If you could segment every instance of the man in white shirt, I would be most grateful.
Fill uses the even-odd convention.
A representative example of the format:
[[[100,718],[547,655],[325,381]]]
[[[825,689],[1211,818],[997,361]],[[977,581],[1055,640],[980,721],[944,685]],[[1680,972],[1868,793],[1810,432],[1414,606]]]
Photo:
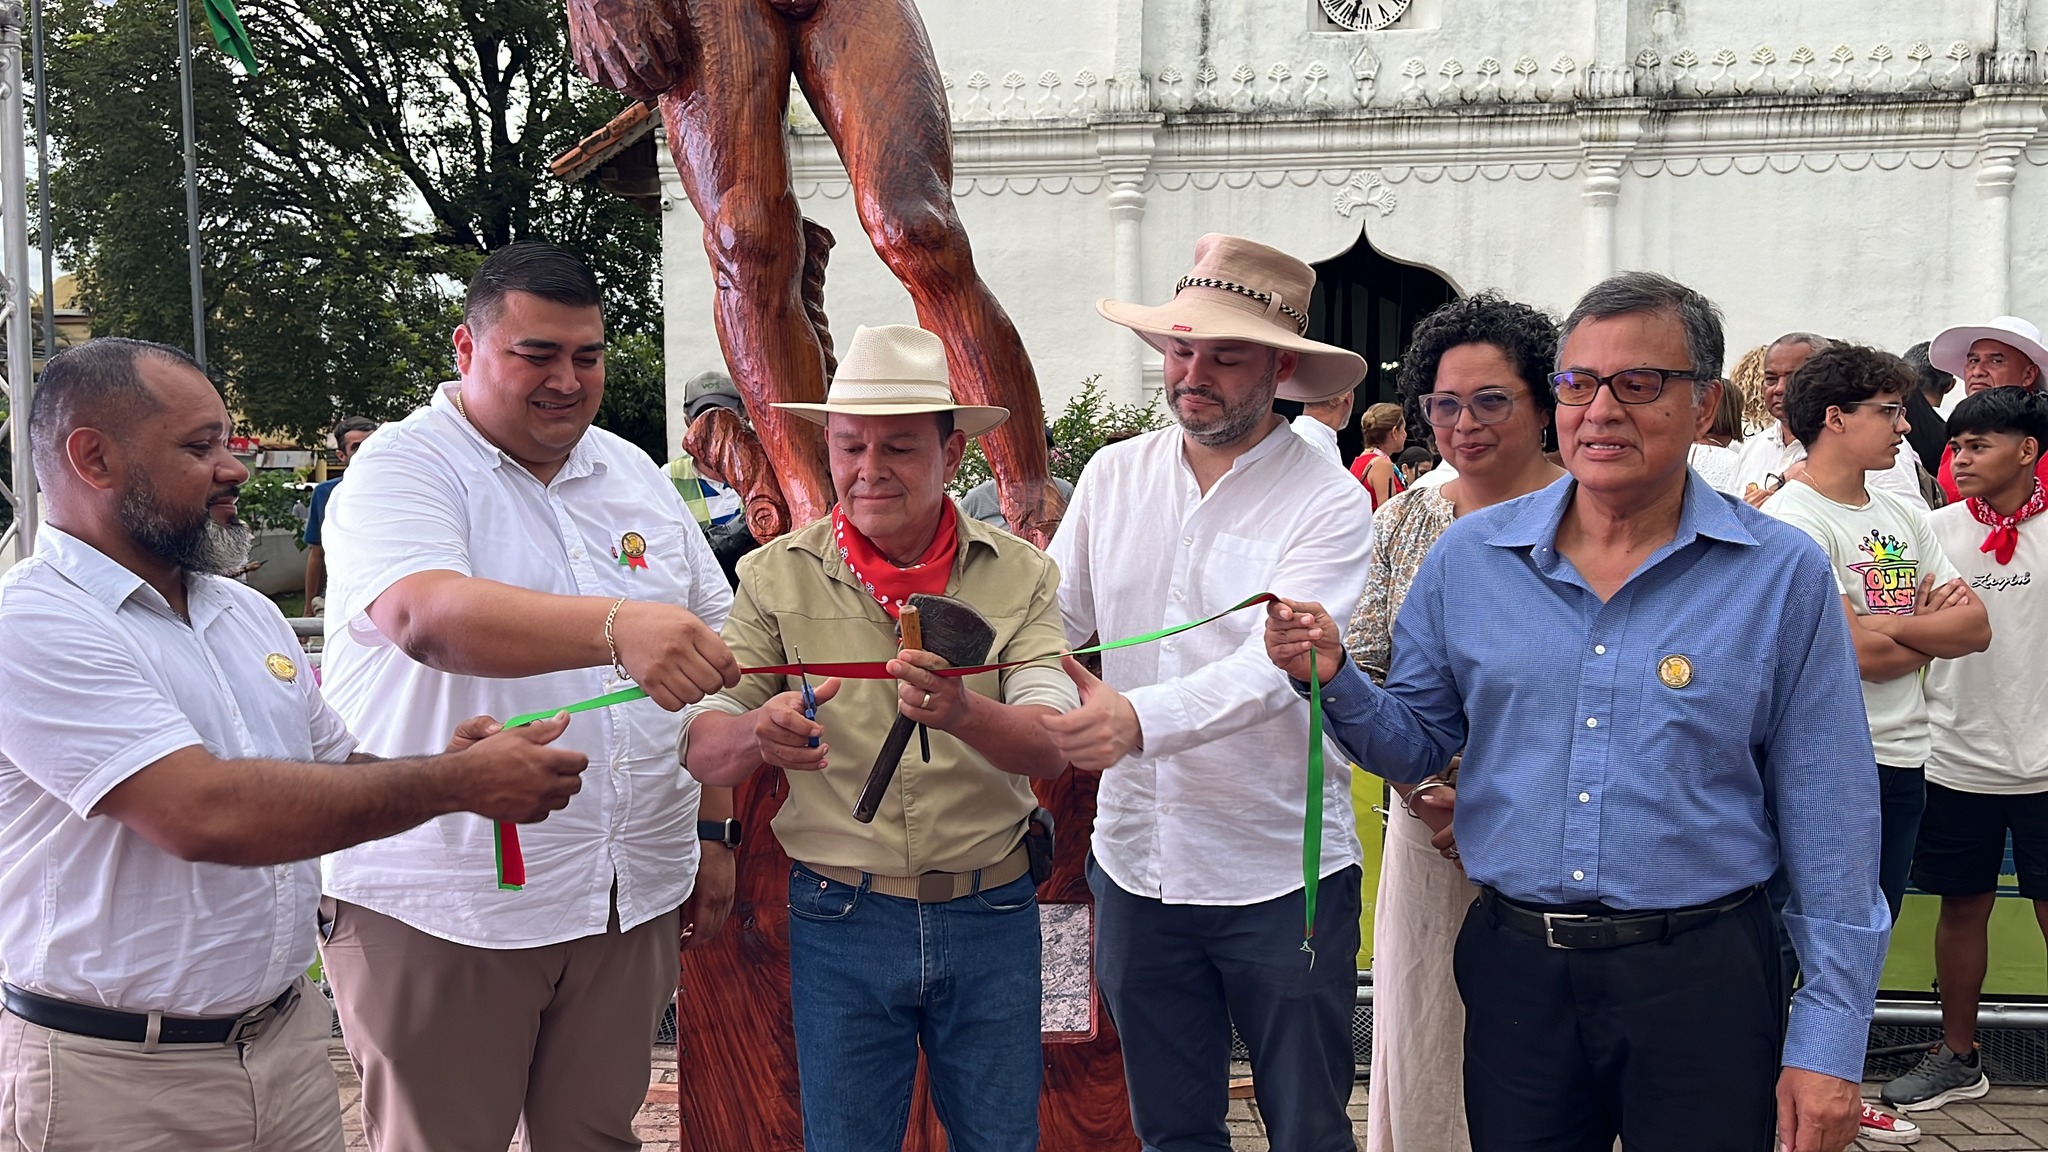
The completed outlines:
[[[1833,346],[1835,342],[1810,333],[1796,332],[1781,336],[1769,346],[1766,354],[1763,397],[1773,424],[1742,440],[1731,492],[1757,508],[1788,480],[1796,477],[1805,466],[1808,449],[1792,432],[1784,417],[1784,399],[1788,383],[1810,357]],[[1867,478],[1868,486],[1889,491],[1924,510],[1928,506],[1921,487],[1918,460],[1910,445],[1901,441],[1888,467],[1873,470]]]
[[[562,732],[566,717],[491,736],[484,717],[463,724],[452,755],[382,762],[361,753],[339,717],[322,702],[287,621],[262,595],[221,575],[245,562],[250,533],[236,517],[235,496],[249,472],[228,452],[229,418],[217,392],[184,352],[135,340],[99,339],[60,353],[47,364],[29,414],[35,465],[51,509],[34,554],[0,579],[0,900],[0,966],[6,1011],[0,1018],[0,1147],[341,1152],[338,1094],[327,1053],[330,1013],[304,977],[314,958],[318,855],[466,808],[497,819],[537,820],[568,803],[586,762],[581,753],[544,746]]]
[[[738,680],[738,666],[718,636],[731,596],[699,529],[668,478],[637,447],[590,425],[603,391],[604,326],[596,280],[577,257],[545,244],[516,244],[491,255],[473,278],[454,343],[461,378],[364,448],[330,512],[326,693],[369,750],[394,753],[422,746],[447,716],[549,709],[637,684],[649,697],[583,715],[563,741],[604,766],[557,820],[523,838],[524,889],[497,878],[492,824],[459,816],[326,860],[323,885],[336,917],[323,951],[351,1055],[362,1074],[367,1133],[378,1152],[500,1152],[520,1127],[531,1150],[638,1147],[630,1124],[643,1098],[654,1031],[678,980],[678,951],[715,933],[731,903],[736,836],[729,790],[704,789],[702,811],[716,822],[704,837],[697,784],[678,769],[679,708]]]
[[[1257,1094],[1275,1148],[1351,1148],[1352,1033],[1361,869],[1346,771],[1326,775],[1317,877],[1321,882],[1310,952],[1303,943],[1307,896],[1303,864],[1308,752],[1306,708],[1263,652],[1260,615],[1249,610],[1156,643],[1105,652],[1103,682],[1068,661],[1083,694],[1080,709],[1042,721],[1071,764],[1102,773],[1089,879],[1098,904],[1097,973],[1121,1038],[1135,1130],[1148,1149],[1223,1148],[1231,1024],[1249,1046]],[[1212,233],[1197,243],[1195,269],[1160,308],[1102,300],[1097,309],[1164,353],[1168,407],[1177,425],[1108,448],[1093,458],[1049,550],[1062,573],[1059,597],[1069,640],[1113,639],[1207,618],[1263,591],[1318,593],[1334,604],[1354,604],[1362,590],[1370,548],[1369,494],[1343,470],[1328,467],[1270,411],[1275,396],[1309,403],[1350,392],[1365,374],[1361,357],[1303,337],[1314,274],[1307,265],[1265,245]]]
[[[1329,399],[1304,405],[1302,413],[1290,422],[1290,428],[1321,456],[1340,467],[1344,466],[1337,435],[1350,422],[1355,393],[1348,391]]]
[[[1972,393],[1958,404],[1947,425],[1953,447],[1952,474],[1963,498],[1930,514],[1930,526],[1947,555],[1984,602],[1993,630],[1991,646],[1981,653],[1933,662],[1926,675],[1932,747],[1926,769],[1927,802],[1911,871],[1915,887],[1941,898],[1935,952],[1944,1038],[1911,1070],[1884,1086],[1883,1100],[1905,1111],[1922,1111],[1985,1095],[1990,1086],[1975,1044],[1979,1002],[1988,962],[1988,931],[2010,833],[2020,896],[2033,902],[2037,921],[2048,931],[2048,679],[2041,675],[2041,654],[2048,645],[2048,496],[2035,470],[2048,436],[2048,402],[2031,390],[2003,387]]]

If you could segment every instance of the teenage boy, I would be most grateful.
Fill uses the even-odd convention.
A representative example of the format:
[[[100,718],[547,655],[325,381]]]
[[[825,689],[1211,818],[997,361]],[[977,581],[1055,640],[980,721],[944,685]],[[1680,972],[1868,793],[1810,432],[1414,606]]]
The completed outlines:
[[[1866,473],[1892,462],[1909,427],[1903,398],[1917,383],[1904,361],[1875,349],[1839,344],[1815,354],[1793,376],[1783,397],[1784,423],[1807,449],[1807,468],[1762,504],[1762,510],[1800,528],[1815,539],[1829,558],[1849,618],[1880,785],[1881,815],[1879,882],[1894,924],[1899,916],[1925,800],[1924,769],[1931,742],[1921,672],[1931,661],[1984,650],[1991,633],[1982,603],[1966,588],[1933,536],[1923,508],[1891,492],[1866,484]],[[1865,1105],[1859,1136],[1906,1144],[1918,1138],[1918,1128]]]
[[[1982,1096],[1990,1089],[1975,1044],[1975,1025],[1988,954],[1987,934],[2008,833],[2012,836],[2021,896],[2034,901],[2035,915],[2048,934],[2048,682],[2039,673],[2038,654],[2048,637],[2048,518],[2041,518],[2048,496],[2034,470],[2048,439],[2048,400],[2021,388],[2003,387],[1971,394],[1948,421],[1954,479],[1964,499],[1928,517],[1936,538],[1985,605],[1995,637],[1984,653],[1934,663],[1926,679],[1933,746],[1926,766],[1927,802],[1912,872],[1915,885],[1942,900],[1934,947],[1945,1038],[1915,1068],[1886,1085],[1882,1099],[1901,1110],[1922,1111]]]

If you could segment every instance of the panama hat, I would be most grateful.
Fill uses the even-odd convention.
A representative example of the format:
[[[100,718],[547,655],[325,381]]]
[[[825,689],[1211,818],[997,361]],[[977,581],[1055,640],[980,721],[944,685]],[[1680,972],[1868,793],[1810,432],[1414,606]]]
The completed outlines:
[[[1990,340],[2006,344],[2019,350],[2037,366],[2044,380],[2048,380],[2048,348],[2044,348],[2040,328],[2024,319],[2010,315],[1998,317],[1983,325],[1967,325],[1951,327],[1938,334],[1929,345],[1929,361],[1934,367],[1959,378],[1966,371],[1969,349],[1978,340]]]
[[[944,346],[939,337],[914,325],[859,326],[838,367],[824,403],[777,403],[773,407],[788,410],[813,423],[823,425],[830,413],[860,416],[883,416],[954,411],[956,428],[972,438],[990,432],[1008,419],[1009,411],[1004,407],[958,404],[950,390]]]
[[[1279,385],[1278,398],[1301,402],[1327,400],[1357,387],[1368,370],[1363,358],[1352,351],[1307,339],[1308,310],[1316,274],[1307,264],[1272,247],[1241,238],[1211,232],[1196,243],[1194,268],[1178,281],[1174,298],[1164,305],[1148,306],[1105,299],[1097,301],[1097,311],[1106,319],[1129,328],[1164,353],[1173,340],[1239,340],[1297,353],[1300,359],[1292,376]]]

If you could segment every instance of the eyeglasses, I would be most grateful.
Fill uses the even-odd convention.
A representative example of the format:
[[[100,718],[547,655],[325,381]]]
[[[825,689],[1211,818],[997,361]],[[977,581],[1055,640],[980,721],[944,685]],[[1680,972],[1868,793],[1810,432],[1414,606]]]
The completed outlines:
[[[1852,402],[1847,408],[1867,407],[1877,409],[1889,423],[1895,421],[1902,417],[1906,411],[1906,405],[1902,403],[1877,403],[1873,401]]]
[[[1525,393],[1512,393],[1500,388],[1484,388],[1472,395],[1468,400],[1449,393],[1428,393],[1421,396],[1419,402],[1426,420],[1434,427],[1445,428],[1453,426],[1459,421],[1461,413],[1469,408],[1475,420],[1484,426],[1504,422],[1511,415],[1516,397]]]
[[[1587,371],[1573,370],[1555,373],[1548,378],[1554,395],[1559,403],[1571,406],[1591,405],[1601,386],[1605,384],[1618,402],[1633,405],[1648,404],[1658,399],[1667,383],[1673,379],[1698,380],[1697,376],[1689,370],[1670,370],[1655,368],[1637,368],[1602,376]]]

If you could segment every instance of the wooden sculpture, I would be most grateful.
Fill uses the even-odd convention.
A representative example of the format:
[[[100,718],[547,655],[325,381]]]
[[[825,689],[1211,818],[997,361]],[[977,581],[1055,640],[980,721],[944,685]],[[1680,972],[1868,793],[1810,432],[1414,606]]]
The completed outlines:
[[[774,402],[823,400],[827,367],[802,297],[804,249],[785,132],[791,77],[795,78],[845,163],[861,223],[879,255],[908,290],[921,325],[945,341],[954,390],[962,402],[1006,406],[1013,417],[981,442],[996,477],[1002,511],[1014,531],[1044,545],[1065,509],[1049,482],[1042,407],[1032,367],[1014,325],[975,270],[968,240],[952,204],[952,137],[939,71],[913,0],[568,0],[571,47],[578,65],[594,82],[659,105],[684,189],[704,221],[704,241],[716,280],[715,319],[725,357],[786,500],[791,524],[800,525],[828,512],[834,499],[819,427],[769,407]]]

